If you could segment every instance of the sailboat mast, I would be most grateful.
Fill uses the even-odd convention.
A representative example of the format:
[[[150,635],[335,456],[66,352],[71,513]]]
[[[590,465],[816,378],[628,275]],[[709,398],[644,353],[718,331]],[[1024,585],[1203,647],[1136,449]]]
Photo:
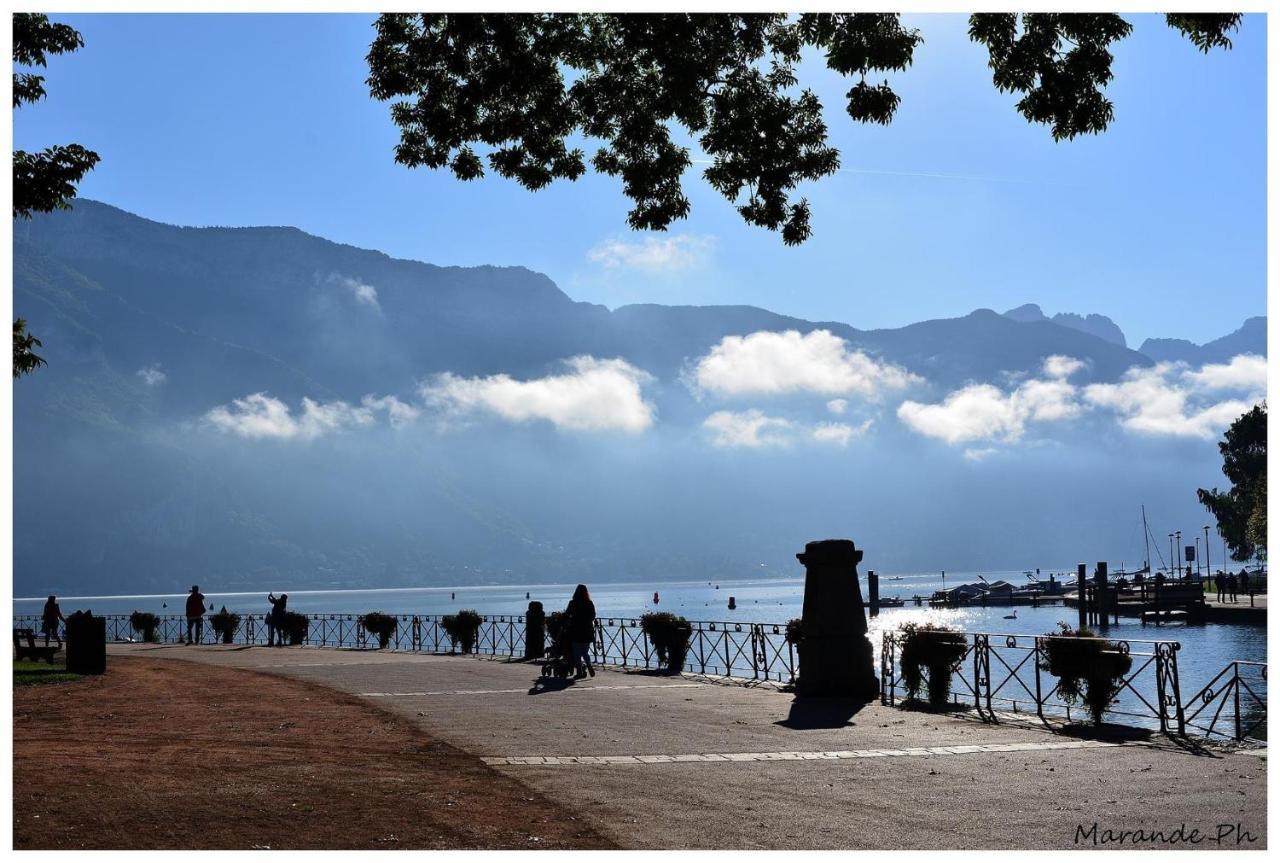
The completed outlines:
[[[1146,556],[1145,564],[1150,575],[1150,565],[1149,531],[1145,514],[1145,504],[1142,505],[1142,514],[1144,530],[1144,544]]]

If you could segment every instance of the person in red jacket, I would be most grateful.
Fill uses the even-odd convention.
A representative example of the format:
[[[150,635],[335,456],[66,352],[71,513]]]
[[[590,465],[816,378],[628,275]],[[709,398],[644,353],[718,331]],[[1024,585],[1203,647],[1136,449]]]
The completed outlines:
[[[204,602],[204,595],[200,593],[198,585],[193,585],[186,601],[187,634],[186,641],[187,645],[193,643],[192,635],[194,630],[196,643],[202,641],[203,631],[203,615],[206,609]]]

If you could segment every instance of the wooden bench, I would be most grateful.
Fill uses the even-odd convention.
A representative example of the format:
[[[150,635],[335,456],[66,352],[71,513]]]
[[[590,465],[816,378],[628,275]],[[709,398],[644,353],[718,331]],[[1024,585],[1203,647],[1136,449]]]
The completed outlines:
[[[43,658],[52,665],[54,656],[61,647],[55,646],[36,646],[35,641],[35,632],[30,629],[17,628],[13,631],[15,659],[29,658],[37,661]]]

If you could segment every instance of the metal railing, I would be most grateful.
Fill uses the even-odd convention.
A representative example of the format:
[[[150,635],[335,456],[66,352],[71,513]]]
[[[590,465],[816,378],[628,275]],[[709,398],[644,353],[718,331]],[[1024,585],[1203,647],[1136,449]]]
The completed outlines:
[[[1227,737],[1239,741],[1249,738],[1266,740],[1267,667],[1265,663],[1237,660],[1228,665],[1182,706],[1186,724],[1207,738],[1216,736]],[[1219,721],[1229,731],[1220,729]]]
[[[1181,700],[1176,641],[1108,640],[1132,660],[1130,670],[1118,681],[1115,701],[1105,714],[1171,734],[1233,737],[1238,740],[1266,733],[1266,663],[1234,661],[1187,701]],[[966,642],[964,654],[953,664],[949,698],[952,706],[973,708],[984,720],[996,722],[1001,712],[1033,714],[1043,721],[1084,715],[1086,709],[1061,697],[1058,680],[1043,669],[1048,642],[1061,636],[962,632]],[[683,670],[700,674],[787,684],[795,682],[799,670],[796,650],[785,638],[786,625],[690,620],[692,632]],[[596,620],[596,637],[591,652],[596,663],[630,669],[658,669],[657,653],[635,617],[603,617]],[[310,614],[302,645],[365,649],[378,647],[378,637],[365,629],[360,614]],[[452,652],[457,648],[442,624],[443,615],[392,615],[397,622],[386,646],[395,650],[436,653]],[[526,618],[524,614],[483,615],[472,652],[479,655],[518,658],[525,656]],[[899,660],[901,633],[887,630],[882,636],[880,657],[881,701],[892,706],[905,696]],[[266,614],[242,614],[227,644],[264,645],[269,641]],[[185,616],[158,616],[154,638],[161,643],[184,643],[188,630]],[[142,634],[132,628],[129,615],[106,615],[107,639],[115,642],[142,641]],[[201,645],[222,642],[206,614],[198,633]],[[17,615],[14,625],[42,632],[39,615]],[[552,648],[549,634],[543,652]]]
[[[785,625],[710,621],[690,621],[692,631],[684,670],[696,673],[783,683],[795,682],[798,661],[793,647],[785,640]],[[631,668],[658,669],[657,653],[639,625],[639,617],[603,617],[596,620],[596,638],[592,648],[593,660],[600,664]],[[378,647],[378,638],[364,628],[361,614],[310,614],[305,636],[297,642],[305,645],[356,648]],[[421,652],[452,652],[456,646],[442,625],[443,615],[391,615],[397,622],[386,646],[391,649]],[[523,657],[525,653],[525,614],[483,615],[472,653],[491,656]],[[201,626],[191,632],[194,640],[201,644],[267,645],[269,632],[265,614],[243,614],[227,642],[214,631],[209,614],[202,617]],[[188,634],[187,619],[180,615],[158,616],[153,638],[160,643],[184,643]],[[106,615],[106,629],[109,642],[140,642],[144,635],[132,627],[129,615]],[[15,616],[15,625],[41,630],[39,615]],[[552,648],[549,634],[543,652]]]
[[[1044,670],[1050,641],[1064,638],[1060,636],[990,633],[958,633],[966,639],[965,653],[951,665],[952,678],[948,694],[952,706],[971,706],[983,720],[997,722],[999,711],[1033,713],[1043,722],[1054,716],[1071,720],[1073,708],[1078,716],[1087,711],[1063,696],[1058,679]],[[1144,726],[1153,725],[1166,734],[1185,734],[1186,726],[1180,695],[1177,663],[1178,641],[1102,640],[1114,645],[1114,651],[1131,657],[1130,669],[1116,682],[1115,699],[1105,713]],[[898,656],[902,635],[894,630],[883,634],[881,657],[881,699],[884,704],[895,705],[900,690],[904,690]],[[928,679],[927,669],[921,675]]]

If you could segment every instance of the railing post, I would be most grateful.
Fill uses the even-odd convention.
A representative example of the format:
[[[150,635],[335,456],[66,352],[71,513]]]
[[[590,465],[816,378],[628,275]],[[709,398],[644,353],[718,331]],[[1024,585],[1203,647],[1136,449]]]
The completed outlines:
[[[981,717],[983,713],[983,700],[982,692],[986,692],[986,718],[993,720],[995,714],[991,711],[990,698],[989,644],[988,634],[979,634],[974,634],[973,655],[974,688],[975,708]]]
[[[1033,661],[1035,677],[1035,696],[1037,717],[1047,725],[1043,711],[1043,699],[1040,670],[1042,655],[1042,638],[1037,636],[1034,640],[1033,653]],[[1080,569],[1083,573],[1084,564],[1080,564]]]
[[[1178,669],[1177,654],[1180,644],[1173,642],[1170,646],[1170,658],[1171,670],[1170,679],[1173,689],[1173,695],[1178,732],[1178,736],[1185,736],[1186,732],[1185,725],[1185,712],[1183,708],[1180,692],[1180,678]]]
[[[1243,737],[1240,707],[1240,696],[1239,692],[1240,688],[1239,667],[1238,661],[1233,661],[1233,673],[1232,682],[1235,720],[1234,724],[1235,730],[1235,739],[1238,743]]]

